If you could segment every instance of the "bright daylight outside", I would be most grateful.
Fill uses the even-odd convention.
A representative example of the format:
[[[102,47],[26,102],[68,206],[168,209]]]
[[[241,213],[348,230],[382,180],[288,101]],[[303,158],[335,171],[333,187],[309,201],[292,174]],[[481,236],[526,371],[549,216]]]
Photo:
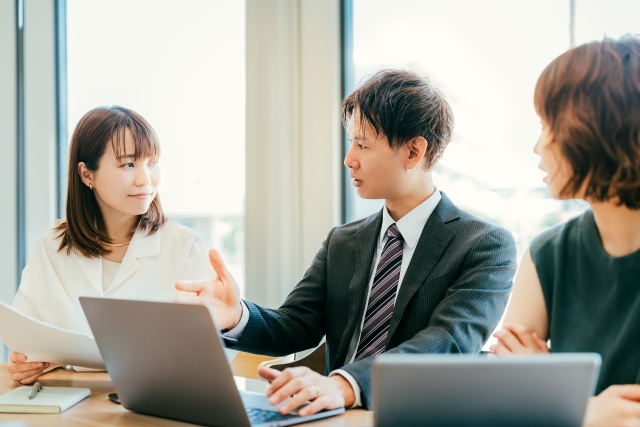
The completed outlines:
[[[514,236],[520,261],[533,238],[545,230],[583,212],[587,205],[579,200],[559,201],[551,198],[542,179],[545,174],[537,167],[539,159],[532,150],[540,134],[541,126],[533,105],[534,88],[538,77],[547,64],[570,47],[570,1],[547,0],[525,1],[495,0],[486,1],[454,0],[444,2],[413,0],[354,0],[353,48],[354,86],[368,75],[382,68],[400,68],[414,71],[426,76],[442,90],[452,107],[456,122],[454,137],[434,172],[434,182],[456,205],[470,213],[507,228]],[[574,0],[574,44],[600,39],[604,36],[617,37],[628,32],[640,33],[640,2],[625,0],[602,1],[594,0]],[[382,202],[361,200],[350,186],[351,221],[370,215],[382,206]],[[483,349],[488,349],[496,340],[492,336]]]
[[[166,214],[170,219],[195,229],[203,238],[207,247],[219,250],[240,287],[244,291],[245,112],[245,6],[243,1],[184,0],[179,2],[161,2],[150,0],[68,0],[68,74],[69,136],[82,115],[92,108],[103,105],[121,105],[140,113],[157,130],[162,150],[161,162],[163,177],[159,194]]]
[[[434,183],[462,209],[507,228],[515,236],[519,261],[534,237],[544,230],[582,212],[586,206],[576,201],[558,201],[551,198],[542,180],[544,173],[537,168],[539,157],[532,152],[540,133],[540,123],[533,106],[534,88],[538,77],[547,64],[570,47],[570,1],[548,0],[524,1],[497,0],[483,1],[467,0],[435,1],[409,0],[354,0],[353,53],[355,85],[364,77],[382,68],[401,68],[427,75],[433,83],[443,91],[453,110],[456,121],[454,137],[434,173]],[[627,32],[640,33],[640,2],[625,0],[602,1],[590,0],[575,0],[575,43],[579,44],[606,36],[617,37]],[[351,189],[354,206],[353,220],[369,215],[381,206],[381,201],[362,201]]]

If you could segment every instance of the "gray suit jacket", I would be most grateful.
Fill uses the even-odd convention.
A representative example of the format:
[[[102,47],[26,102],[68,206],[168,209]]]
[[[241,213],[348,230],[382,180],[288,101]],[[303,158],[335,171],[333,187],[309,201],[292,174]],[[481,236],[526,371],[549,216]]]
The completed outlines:
[[[442,192],[442,198],[424,227],[399,291],[391,321],[385,353],[478,353],[496,326],[506,306],[516,268],[516,252],[513,238],[507,230],[485,222],[459,209]],[[372,357],[345,365],[345,361],[354,333],[363,318],[372,266],[382,221],[382,211],[365,219],[333,228],[301,280],[278,309],[264,308],[247,301],[250,312],[249,322],[234,349],[268,355],[281,356],[315,347],[326,334],[326,374],[341,367],[355,378],[361,389],[363,406],[372,410]]]

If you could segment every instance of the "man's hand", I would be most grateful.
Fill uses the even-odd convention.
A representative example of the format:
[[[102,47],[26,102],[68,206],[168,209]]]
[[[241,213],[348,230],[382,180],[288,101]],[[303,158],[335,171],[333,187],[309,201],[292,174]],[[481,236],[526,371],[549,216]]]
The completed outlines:
[[[242,315],[242,306],[240,302],[240,291],[237,284],[225,266],[219,254],[216,250],[209,250],[209,259],[217,275],[216,279],[212,281],[181,281],[176,283],[175,286],[178,290],[188,292],[195,292],[197,296],[187,296],[177,297],[175,301],[179,303],[201,304],[207,306],[211,309],[217,326],[221,329],[231,329],[239,323]]]
[[[614,385],[609,387],[599,395],[590,399],[587,409],[584,426],[589,427],[597,427],[636,426],[640,426],[640,385]]]
[[[50,366],[50,364],[46,362],[26,362],[27,358],[24,354],[13,352],[8,356],[11,363],[7,364],[6,369],[11,375],[12,379],[24,385],[33,383],[38,377],[42,375],[44,370]]]
[[[498,338],[498,342],[489,348],[498,355],[521,354],[550,353],[546,342],[539,338],[537,334],[529,330],[523,325],[515,323],[505,323],[502,330],[494,333],[494,337]]]
[[[261,367],[258,371],[259,375],[271,383],[266,393],[270,403],[276,405],[292,396],[289,400],[278,409],[280,413],[287,414],[309,401],[313,401],[299,411],[299,416],[309,416],[320,411],[352,406],[355,400],[354,392],[348,381],[338,374],[332,377],[326,377],[317,373],[306,367],[298,367],[288,368],[281,372],[274,369]]]

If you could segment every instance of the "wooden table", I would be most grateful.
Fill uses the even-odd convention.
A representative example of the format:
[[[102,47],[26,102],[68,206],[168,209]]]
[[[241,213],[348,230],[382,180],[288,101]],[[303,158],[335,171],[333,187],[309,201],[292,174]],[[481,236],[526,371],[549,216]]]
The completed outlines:
[[[0,427],[8,423],[8,427],[27,427],[86,426],[90,427],[113,426],[190,426],[194,424],[185,423],[138,414],[127,410],[120,405],[114,404],[108,399],[107,395],[115,391],[109,376],[106,372],[77,372],[61,370],[56,370],[41,377],[40,382],[45,386],[82,387],[91,389],[92,395],[61,414],[0,414]],[[317,427],[340,426],[373,426],[373,413],[362,410],[349,410],[343,415],[302,425]],[[10,391],[18,385],[11,379],[4,365],[0,365],[0,394]]]

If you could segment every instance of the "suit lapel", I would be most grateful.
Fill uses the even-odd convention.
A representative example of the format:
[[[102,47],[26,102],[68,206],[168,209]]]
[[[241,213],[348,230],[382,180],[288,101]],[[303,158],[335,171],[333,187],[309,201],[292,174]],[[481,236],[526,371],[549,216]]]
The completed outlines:
[[[355,259],[353,274],[349,283],[349,313],[348,320],[337,351],[337,356],[334,360],[341,362],[345,360],[351,340],[353,337],[356,327],[362,319],[371,271],[373,261],[378,242],[382,220],[382,210],[378,213],[370,217],[356,233],[352,241],[349,250],[345,251],[345,255]]]
[[[445,223],[458,218],[457,209],[443,192],[442,198],[429,218],[424,227],[409,265],[401,284],[392,316],[387,339],[388,344],[397,328],[408,304],[413,296],[427,279],[441,258],[455,234]]]

